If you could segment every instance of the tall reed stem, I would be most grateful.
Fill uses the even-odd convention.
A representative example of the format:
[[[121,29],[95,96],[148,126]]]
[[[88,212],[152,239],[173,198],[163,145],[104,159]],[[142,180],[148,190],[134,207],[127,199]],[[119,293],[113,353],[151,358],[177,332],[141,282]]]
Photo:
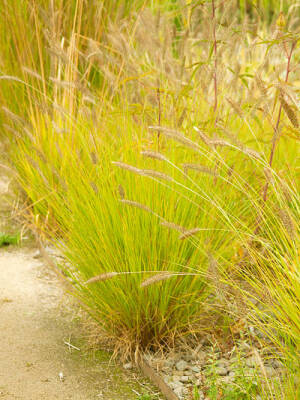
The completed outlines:
[[[275,127],[274,128],[274,132],[272,140],[272,145],[269,160],[269,166],[272,167],[273,160],[275,152],[276,145],[280,135],[279,134],[279,126],[281,118],[282,108],[282,104],[280,104],[278,115]],[[287,84],[290,71],[291,71],[290,66],[292,55],[296,45],[296,42],[293,42],[291,46],[290,51],[287,50],[285,44],[284,47],[287,58],[287,63],[285,79],[285,84],[286,82]],[[266,202],[269,185],[269,180],[267,180],[263,191],[263,201]]]
[[[214,57],[214,72],[213,76],[214,82],[214,112],[216,112],[218,104],[218,98],[217,93],[218,89],[217,84],[217,49],[216,30],[216,18],[215,13],[216,9],[215,0],[212,0],[212,10],[213,30],[213,37]]]

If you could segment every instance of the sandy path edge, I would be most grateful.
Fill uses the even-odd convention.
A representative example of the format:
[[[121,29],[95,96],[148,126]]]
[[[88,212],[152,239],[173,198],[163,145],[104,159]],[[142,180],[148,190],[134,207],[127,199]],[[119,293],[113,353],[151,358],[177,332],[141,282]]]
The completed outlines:
[[[64,304],[66,300],[61,287],[54,273],[44,266],[41,258],[34,257],[36,251],[32,249],[15,249],[7,250],[1,247],[0,252],[0,399],[11,400],[15,399],[24,400],[66,400],[71,399],[80,400],[102,399],[106,400],[137,399],[132,389],[142,392],[132,378],[133,374],[128,373],[118,365],[110,365],[106,354],[94,360],[84,351],[70,350],[64,342],[70,342],[76,346],[82,337],[79,325],[74,319],[74,313]],[[63,373],[64,379],[60,381],[59,372]]]
[[[0,248],[0,399],[11,400],[100,400],[137,400],[137,393],[154,390],[148,381],[135,370],[127,371],[119,364],[110,362],[110,354],[103,352],[84,351],[85,333],[77,318],[78,310],[68,295],[64,294],[62,283],[47,263],[47,259],[37,256],[37,248],[24,246]],[[11,213],[10,204],[14,201],[15,193],[10,184],[13,178],[7,176],[8,172],[0,163],[0,231],[18,230],[18,226],[7,216]],[[68,347],[64,342],[68,342],[80,348],[80,351]],[[0,156],[3,151],[3,143],[0,143]],[[58,376],[63,373],[63,380]],[[8,220],[13,226],[7,225]]]

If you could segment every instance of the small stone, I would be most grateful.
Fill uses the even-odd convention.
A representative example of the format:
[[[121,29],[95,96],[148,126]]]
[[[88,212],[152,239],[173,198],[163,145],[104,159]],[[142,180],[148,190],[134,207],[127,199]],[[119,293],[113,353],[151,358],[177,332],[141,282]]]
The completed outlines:
[[[173,371],[173,376],[178,378],[178,377],[182,375],[182,371],[173,370],[175,371]]]
[[[199,387],[203,384],[202,383],[201,379],[197,379],[195,382],[195,386]]]
[[[32,257],[36,259],[43,257],[42,256],[39,250],[38,250],[36,251],[35,251]]]
[[[177,362],[176,365],[176,369],[179,371],[183,371],[187,369],[189,368],[187,367],[189,367],[187,362],[183,360],[181,360]]]
[[[185,392],[184,387],[177,387],[174,389],[174,393],[180,398],[182,398],[183,397]]]
[[[173,391],[174,390],[179,386],[175,383],[177,382],[171,382],[167,383],[170,387]]]
[[[227,368],[223,367],[217,367],[216,370],[216,374],[220,376],[224,376],[227,375],[228,371]]]
[[[221,359],[217,362],[217,366],[222,368],[226,368],[227,370],[228,366],[228,360],[227,360],[223,358]]]
[[[235,372],[234,371],[230,371],[228,375],[233,378],[235,377]]]
[[[176,376],[175,380],[174,378],[172,383],[174,388],[179,386],[183,386],[183,384]]]
[[[170,368],[172,368],[174,366],[175,362],[175,360],[173,359],[167,359],[164,363],[165,367]]]
[[[194,361],[194,358],[192,354],[185,354],[184,358],[187,362],[191,362]]]
[[[183,383],[188,383],[190,381],[190,377],[186,375],[180,377],[180,381]]]
[[[130,362],[129,362],[123,365],[123,367],[124,369],[129,370],[133,368],[133,364]]]
[[[255,355],[251,356],[246,359],[246,365],[249,367],[256,367],[258,365],[259,361]]]
[[[185,370],[184,373],[185,375],[189,375],[189,376],[193,375],[193,372],[190,370]]]
[[[229,376],[223,376],[222,378],[222,382],[226,384],[228,384],[232,383],[233,379],[233,377],[228,375]]]
[[[191,372],[192,371],[195,373],[200,373],[200,368],[196,366],[192,366],[191,368]]]

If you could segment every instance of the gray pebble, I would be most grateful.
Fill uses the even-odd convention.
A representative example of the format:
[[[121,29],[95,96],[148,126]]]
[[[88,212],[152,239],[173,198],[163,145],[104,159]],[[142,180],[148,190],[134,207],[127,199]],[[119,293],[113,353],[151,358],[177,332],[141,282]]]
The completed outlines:
[[[173,359],[170,359],[166,360],[164,364],[166,366],[164,367],[171,368],[175,365],[175,360]]]
[[[256,356],[254,355],[246,359],[246,365],[249,367],[255,367],[257,366],[259,362]]]
[[[229,364],[228,360],[224,359],[220,359],[217,363],[218,368],[219,367],[226,368],[226,369],[228,368],[228,364]]]
[[[186,375],[184,375],[180,377],[180,381],[183,383],[188,383],[190,381],[190,377]]]
[[[174,389],[174,393],[180,398],[182,398],[184,396],[185,392],[185,391],[184,387],[177,387]]]
[[[227,384],[233,383],[232,382],[234,378],[231,376],[223,376],[222,378],[222,382],[226,383]]]
[[[179,386],[183,386],[183,384],[178,378],[177,376],[175,380],[174,378],[172,383],[174,388],[178,387]]]
[[[199,379],[198,378],[195,382],[195,386],[200,387],[202,385],[202,381]]]
[[[181,360],[177,362],[176,365],[176,369],[179,371],[183,371],[187,369],[188,369],[189,366],[187,362],[183,360]]]
[[[39,250],[35,251],[35,253],[33,254],[33,258],[37,259],[42,257],[42,256]]]
[[[220,376],[224,376],[227,375],[228,371],[227,368],[223,367],[217,367],[216,370],[216,374]]]

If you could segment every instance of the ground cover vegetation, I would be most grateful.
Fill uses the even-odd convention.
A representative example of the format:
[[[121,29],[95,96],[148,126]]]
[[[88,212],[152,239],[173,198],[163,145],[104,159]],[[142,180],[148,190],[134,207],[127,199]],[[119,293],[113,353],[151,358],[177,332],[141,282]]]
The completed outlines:
[[[172,348],[179,337],[192,334],[201,336],[217,327],[222,336],[230,336],[250,325],[260,330],[273,345],[287,372],[277,386],[263,384],[260,395],[266,398],[297,399],[297,375],[299,371],[300,331],[299,200],[299,125],[300,5],[295,1],[116,1],[62,1],[5,0],[0,16],[1,47],[0,62],[1,134],[10,137],[9,154],[24,193],[23,216],[36,232],[59,248],[66,260],[60,266],[75,295],[102,329],[101,333],[123,357],[135,357],[142,351]],[[218,398],[217,385],[212,368],[208,375],[212,381],[210,398]],[[256,398],[247,379],[241,378],[238,387],[249,387],[247,398]],[[238,391],[234,397],[223,388],[224,398],[242,398]],[[194,398],[200,398],[195,387]]]

